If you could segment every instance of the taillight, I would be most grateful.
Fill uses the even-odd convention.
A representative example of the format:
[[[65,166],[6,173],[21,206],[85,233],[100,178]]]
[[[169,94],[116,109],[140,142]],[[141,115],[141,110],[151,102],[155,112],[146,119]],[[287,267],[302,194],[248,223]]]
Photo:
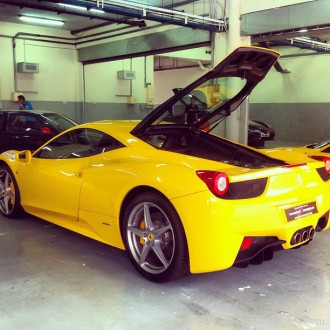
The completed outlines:
[[[204,181],[207,186],[211,191],[213,193],[217,196],[221,196],[225,195],[228,190],[229,186],[229,180],[228,175],[222,172],[210,171],[197,171],[196,173],[201,180]]]
[[[309,156],[309,158],[311,158],[315,160],[323,161],[325,164],[325,168],[328,174],[330,174],[330,158],[325,156]]]
[[[243,251],[249,249],[252,244],[254,240],[254,238],[252,237],[244,237],[244,239],[240,248],[240,251]]]
[[[41,129],[41,133],[44,135],[51,135],[53,134],[52,130],[48,127],[44,127]]]

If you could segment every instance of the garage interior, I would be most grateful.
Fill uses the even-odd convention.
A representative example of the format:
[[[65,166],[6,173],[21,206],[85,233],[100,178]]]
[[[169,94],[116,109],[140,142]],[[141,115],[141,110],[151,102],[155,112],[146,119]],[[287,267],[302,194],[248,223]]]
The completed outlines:
[[[234,0],[84,1],[6,1],[0,0],[0,46],[2,53],[0,64],[0,109],[17,109],[16,95],[23,93],[36,109],[52,110],[82,122],[104,119],[142,119],[156,106],[172,95],[172,88],[183,87],[208,70],[236,46],[249,44],[279,50],[281,59],[265,79],[253,92],[248,101],[221,129],[224,136],[242,143],[246,142],[247,122],[249,118],[266,122],[276,130],[275,141],[266,141],[266,147],[307,144],[328,139],[330,94],[328,90],[330,73],[329,52],[330,4],[328,0],[281,0],[276,8],[273,1]],[[0,294],[0,329],[129,329],[166,329],[170,327],[187,329],[330,329],[330,277],[329,232],[321,232],[308,246],[276,253],[273,260],[244,268],[234,268],[214,273],[192,275],[170,283],[156,284],[143,279],[131,265],[126,253],[31,216],[13,220],[0,216]],[[63,21],[64,25],[58,28],[31,25],[19,19],[25,15]],[[38,72],[16,71],[18,63],[38,64]],[[81,11],[73,6],[85,6],[88,11]],[[245,134],[233,134],[233,127]],[[92,14],[91,8],[102,10]]]

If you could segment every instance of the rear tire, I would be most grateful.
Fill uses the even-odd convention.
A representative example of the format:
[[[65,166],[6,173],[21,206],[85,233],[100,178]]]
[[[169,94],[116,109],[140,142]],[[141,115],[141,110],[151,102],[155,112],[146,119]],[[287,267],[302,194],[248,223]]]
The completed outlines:
[[[23,210],[20,204],[20,195],[18,187],[14,176],[12,172],[7,165],[1,165],[0,168],[0,211],[3,216],[10,218],[14,218],[23,214]]]
[[[126,249],[135,268],[146,278],[155,282],[164,282],[182,277],[189,273],[189,257],[186,237],[179,216],[169,201],[159,194],[148,192],[136,196],[129,204],[125,212],[123,227],[123,237]]]

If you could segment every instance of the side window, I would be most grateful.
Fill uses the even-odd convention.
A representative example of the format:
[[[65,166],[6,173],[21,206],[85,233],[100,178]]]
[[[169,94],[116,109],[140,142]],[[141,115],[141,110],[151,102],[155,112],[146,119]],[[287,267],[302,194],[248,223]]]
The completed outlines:
[[[42,125],[40,121],[34,116],[27,114],[26,113],[24,120],[24,128],[28,128],[32,130],[36,130],[34,129],[40,130],[42,127]]]
[[[157,148],[162,148],[167,138],[166,135],[162,134],[153,134],[151,135],[147,135],[141,138],[144,140],[144,141],[153,146]]]
[[[149,144],[157,148],[166,150],[175,151],[191,148],[192,144],[192,138],[190,135],[186,134],[166,134],[168,135],[162,134],[151,134],[143,137],[142,139]]]
[[[8,130],[11,131],[21,131],[25,128],[23,128],[24,124],[24,116],[21,115],[17,113],[9,113],[8,116]]]
[[[41,149],[34,157],[40,158],[55,159],[79,158],[91,156],[123,147],[124,145],[112,137],[100,131],[89,129],[82,129],[84,128],[71,131],[61,135],[53,140]]]
[[[22,114],[10,113],[8,116],[8,130],[13,131],[20,131],[30,129],[28,130],[33,130],[35,129],[40,130],[42,126],[37,117],[27,113],[26,114]]]

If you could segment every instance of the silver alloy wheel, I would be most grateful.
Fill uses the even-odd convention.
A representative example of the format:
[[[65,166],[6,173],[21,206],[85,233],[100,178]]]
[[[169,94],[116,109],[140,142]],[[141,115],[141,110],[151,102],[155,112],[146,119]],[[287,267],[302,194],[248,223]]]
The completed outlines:
[[[0,170],[0,209],[1,213],[9,215],[13,210],[15,205],[15,189],[13,180],[10,174],[10,173],[5,170]]]
[[[174,255],[175,247],[174,232],[171,224],[165,212],[156,204],[149,202],[141,202],[134,207],[129,216],[127,230],[128,245],[133,257],[139,266],[148,273],[157,274],[164,272],[170,265]]]

